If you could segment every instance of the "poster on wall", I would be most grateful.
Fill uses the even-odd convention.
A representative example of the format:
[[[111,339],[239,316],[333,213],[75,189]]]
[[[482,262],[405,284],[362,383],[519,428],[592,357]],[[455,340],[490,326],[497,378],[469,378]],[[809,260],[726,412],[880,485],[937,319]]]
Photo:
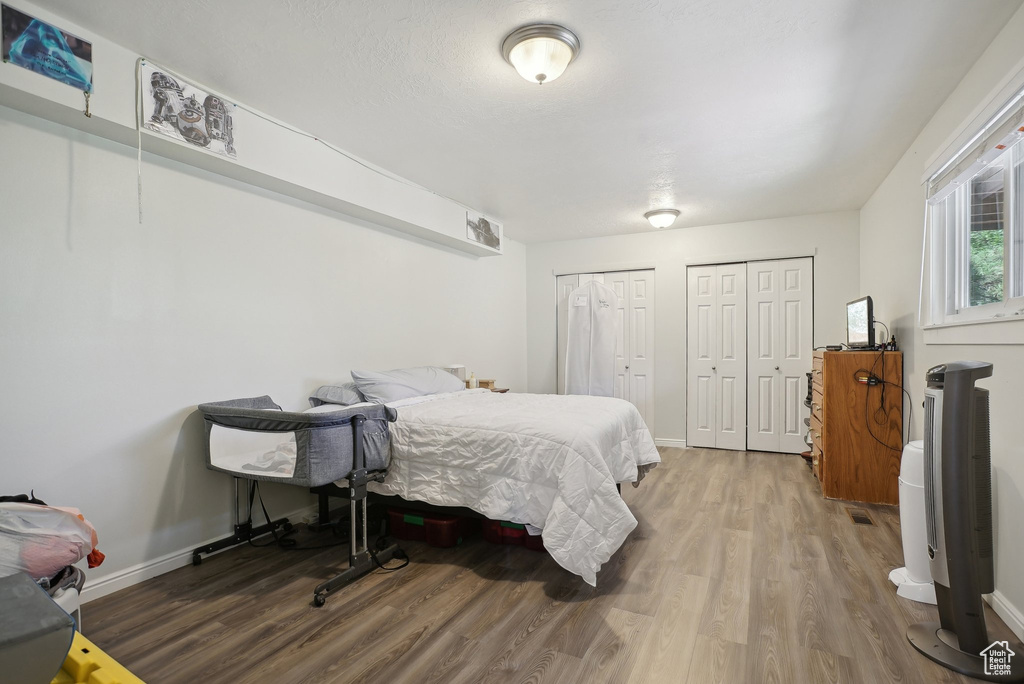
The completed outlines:
[[[501,250],[502,232],[502,227],[500,223],[486,218],[481,214],[467,210],[467,238],[472,241],[492,248],[497,250]]]
[[[33,17],[5,4],[0,4],[0,25],[2,29],[2,60],[17,65],[89,93],[93,90],[92,44],[74,35]]]
[[[144,127],[152,132],[185,142],[229,158],[237,158],[234,143],[234,118],[232,114],[235,105],[218,96],[202,90],[148,62],[143,62],[139,86],[142,90],[143,109],[142,114]]]

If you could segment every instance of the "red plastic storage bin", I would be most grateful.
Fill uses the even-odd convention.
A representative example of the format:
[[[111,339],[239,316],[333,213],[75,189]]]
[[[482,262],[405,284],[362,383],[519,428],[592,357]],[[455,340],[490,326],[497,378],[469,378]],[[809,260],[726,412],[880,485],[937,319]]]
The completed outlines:
[[[447,516],[408,511],[400,509],[391,508],[388,510],[391,535],[401,540],[416,541],[424,541],[430,546],[446,548],[458,545],[466,534],[468,530],[466,519],[458,516]]]
[[[389,531],[390,535],[402,540],[415,541],[425,541],[426,537],[426,531],[422,517],[399,509],[388,508],[389,522]]]
[[[524,525],[502,521],[484,520],[483,525],[483,535],[486,541],[496,544],[503,544],[520,545],[535,551],[545,551],[541,536],[531,536],[526,530]]]

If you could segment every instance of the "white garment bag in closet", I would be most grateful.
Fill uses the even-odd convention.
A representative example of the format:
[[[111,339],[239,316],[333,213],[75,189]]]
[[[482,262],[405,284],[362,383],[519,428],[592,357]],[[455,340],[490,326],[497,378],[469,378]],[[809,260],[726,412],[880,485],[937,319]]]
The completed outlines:
[[[613,289],[593,279],[570,292],[568,303],[568,324],[566,358],[565,393],[570,394],[601,396],[614,396],[615,357],[618,299]]]

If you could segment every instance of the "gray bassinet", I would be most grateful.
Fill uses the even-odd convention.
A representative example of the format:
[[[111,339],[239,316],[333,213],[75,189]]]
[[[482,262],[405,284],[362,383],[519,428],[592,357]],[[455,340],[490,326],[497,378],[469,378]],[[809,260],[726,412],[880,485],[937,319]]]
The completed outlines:
[[[385,470],[389,464],[390,448],[388,421],[395,421],[395,411],[382,405],[360,405],[323,413],[301,413],[285,412],[268,396],[201,404],[198,408],[205,418],[207,468],[247,479],[286,483],[306,487],[318,487],[346,478],[354,468],[353,416],[363,416],[362,437],[366,471]]]

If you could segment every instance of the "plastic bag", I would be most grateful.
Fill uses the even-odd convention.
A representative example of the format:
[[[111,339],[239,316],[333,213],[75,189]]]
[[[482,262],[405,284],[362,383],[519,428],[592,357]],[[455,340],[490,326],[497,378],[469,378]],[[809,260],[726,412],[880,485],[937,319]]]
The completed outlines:
[[[0,577],[23,571],[36,580],[54,576],[64,567],[75,563],[89,555],[97,543],[96,532],[92,525],[82,517],[77,509],[46,506],[22,503],[0,503]]]

